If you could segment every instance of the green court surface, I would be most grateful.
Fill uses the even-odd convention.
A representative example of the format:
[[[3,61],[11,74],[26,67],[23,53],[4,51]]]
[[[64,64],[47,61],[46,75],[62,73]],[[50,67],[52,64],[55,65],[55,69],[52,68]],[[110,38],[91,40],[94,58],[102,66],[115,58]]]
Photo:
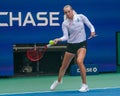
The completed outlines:
[[[27,77],[14,77],[4,78],[0,78],[0,94],[9,93],[16,93],[33,92],[41,92],[50,91],[49,89],[50,85],[54,82],[53,81],[57,79],[57,76],[31,76]],[[88,75],[87,77],[87,81],[90,89],[107,88],[120,88],[120,73],[101,73],[97,75]],[[80,76],[73,76],[65,75],[63,79],[63,84],[58,87],[57,88],[55,91],[64,91],[75,90],[79,89],[81,84],[81,80]]]

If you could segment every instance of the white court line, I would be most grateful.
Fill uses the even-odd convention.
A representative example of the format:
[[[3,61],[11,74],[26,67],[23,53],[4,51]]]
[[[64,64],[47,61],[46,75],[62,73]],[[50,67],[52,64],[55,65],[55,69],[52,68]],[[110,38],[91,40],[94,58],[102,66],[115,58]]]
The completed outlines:
[[[20,95],[24,94],[28,94],[41,93],[54,92],[65,92],[74,91],[78,91],[78,89],[74,89],[76,90],[66,90],[62,91],[64,90],[58,91],[39,91],[29,92],[25,92],[11,93],[4,93],[0,94],[0,96],[11,95],[18,95],[22,94]],[[116,89],[120,88],[120,86],[118,87],[111,87],[97,88],[92,88],[89,90],[101,90],[112,89]]]

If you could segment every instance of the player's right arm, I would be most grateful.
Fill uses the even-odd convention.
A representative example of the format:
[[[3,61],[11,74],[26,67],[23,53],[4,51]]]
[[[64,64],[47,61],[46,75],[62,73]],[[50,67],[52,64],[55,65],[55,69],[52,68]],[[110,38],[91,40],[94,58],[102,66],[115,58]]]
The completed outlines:
[[[62,26],[62,28],[63,36],[59,38],[54,39],[55,44],[56,44],[61,41],[66,41],[68,38],[68,31],[67,27],[64,23],[63,21]]]

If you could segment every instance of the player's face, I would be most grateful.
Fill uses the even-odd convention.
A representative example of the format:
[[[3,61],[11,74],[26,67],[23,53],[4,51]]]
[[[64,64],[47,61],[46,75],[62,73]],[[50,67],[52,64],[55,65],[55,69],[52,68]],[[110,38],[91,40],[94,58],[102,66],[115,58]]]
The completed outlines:
[[[66,7],[65,9],[64,7],[64,14],[65,14],[67,18],[72,19],[73,19],[73,11],[70,7]]]

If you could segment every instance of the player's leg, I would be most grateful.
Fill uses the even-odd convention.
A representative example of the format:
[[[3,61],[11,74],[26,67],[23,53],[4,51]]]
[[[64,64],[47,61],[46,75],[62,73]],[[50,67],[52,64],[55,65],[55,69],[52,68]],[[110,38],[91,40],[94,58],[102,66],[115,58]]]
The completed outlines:
[[[84,64],[83,64],[86,53],[86,49],[84,48],[80,48],[77,53],[77,63],[80,69],[81,76],[82,80],[82,83],[86,83],[86,70]]]
[[[62,66],[61,66],[59,71],[58,82],[61,82],[62,78],[64,75],[71,61],[75,55],[71,53],[67,52],[66,52],[63,59]]]
[[[86,69],[83,62],[84,62],[84,60],[86,53],[86,48],[80,48],[77,53],[77,63],[79,67],[81,75],[82,81],[82,86],[80,90],[78,91],[84,92],[88,91],[88,87],[86,83]]]
[[[66,51],[63,59],[62,66],[60,68],[59,73],[58,80],[54,81],[50,88],[52,90],[54,90],[57,86],[58,85],[62,82],[62,78],[64,75],[71,61],[75,55],[71,53],[67,52]]]

